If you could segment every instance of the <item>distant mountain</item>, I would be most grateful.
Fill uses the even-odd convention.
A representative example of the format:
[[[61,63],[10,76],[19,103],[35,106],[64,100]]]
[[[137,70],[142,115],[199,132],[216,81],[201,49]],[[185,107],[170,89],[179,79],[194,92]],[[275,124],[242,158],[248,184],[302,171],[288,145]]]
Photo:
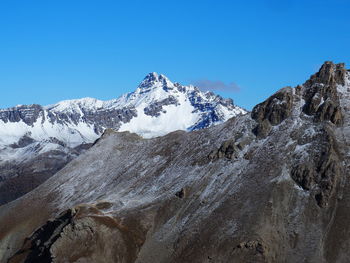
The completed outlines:
[[[124,95],[117,99],[106,101],[89,98],[63,101],[53,105],[45,106],[36,105],[22,106],[0,110],[0,145],[9,145],[18,143],[23,138],[30,138],[36,141],[42,141],[54,138],[69,146],[74,147],[83,143],[90,143],[99,137],[106,128],[112,128],[119,131],[128,131],[136,133],[146,138],[158,136],[177,130],[195,130],[208,127],[223,122],[236,115],[247,113],[243,109],[234,105],[232,99],[225,99],[211,92],[203,92],[193,86],[183,86],[177,83],[172,83],[166,76],[155,73],[149,73],[135,91]]]
[[[32,189],[59,170],[68,162],[77,156],[99,138],[106,128],[111,128],[118,131],[128,131],[136,133],[145,138],[160,136],[176,130],[184,130],[188,131],[201,129],[224,122],[234,116],[247,113],[244,109],[234,105],[232,99],[225,99],[211,92],[203,92],[193,86],[183,86],[177,83],[172,83],[166,76],[155,73],[149,73],[135,91],[124,95],[117,99],[106,101],[89,98],[63,101],[56,104],[47,106],[33,105],[22,105],[7,109],[0,110],[0,204],[10,201]]]

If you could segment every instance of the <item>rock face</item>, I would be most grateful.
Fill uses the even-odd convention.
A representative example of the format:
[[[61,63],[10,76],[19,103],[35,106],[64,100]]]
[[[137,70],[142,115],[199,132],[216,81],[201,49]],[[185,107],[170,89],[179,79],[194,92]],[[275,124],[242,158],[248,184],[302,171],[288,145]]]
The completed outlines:
[[[197,130],[221,123],[238,114],[245,114],[244,110],[234,105],[232,100],[223,98],[210,92],[202,92],[194,86],[183,86],[177,83],[173,83],[163,75],[155,73],[149,73],[134,92],[122,96],[118,99],[107,101],[101,101],[90,98],[66,101],[44,107],[39,105],[19,106],[12,108],[0,110],[0,205],[13,200],[32,190],[46,180],[85,150],[97,139],[101,136],[105,129],[112,128],[116,130],[135,132],[145,137],[152,137],[162,135],[175,130]]]
[[[306,114],[315,116],[315,120],[318,121],[330,120],[334,124],[338,125],[342,124],[342,115],[340,107],[338,94],[337,89],[337,85],[343,86],[345,85],[346,73],[347,72],[343,64],[338,64],[336,65],[331,62],[326,62],[321,68],[319,72],[312,76],[304,85],[307,88],[304,93],[303,97],[306,103],[304,104],[303,110]]]
[[[319,206],[323,207],[327,205],[330,198],[333,193],[337,182],[341,176],[341,155],[339,151],[339,147],[335,135],[330,127],[326,126],[325,128],[322,127],[318,132],[317,136],[314,136],[308,147],[309,149],[307,158],[299,160],[296,165],[292,170],[292,178],[305,190],[312,191]]]
[[[291,87],[286,87],[278,92],[262,103],[261,103],[254,107],[251,114],[252,118],[258,122],[258,125],[254,128],[253,132],[260,138],[266,137],[271,129],[271,125],[277,125],[290,116],[292,112],[293,100],[293,91]]]
[[[24,248],[18,252],[8,260],[9,263],[21,261],[24,257],[27,262],[74,262],[83,258],[90,259],[86,262],[134,262],[139,251],[145,240],[145,232],[132,230],[138,225],[125,225],[114,218],[104,215],[99,209],[103,210],[104,208],[101,203],[94,206],[84,205],[65,211],[55,219],[47,222],[28,239],[25,241]],[[114,252],[119,251],[119,253]]]
[[[221,262],[350,262],[350,181],[348,177],[350,165],[349,153],[350,119],[350,75],[343,65],[326,62],[318,73],[303,85],[293,88],[284,88],[254,108],[251,114],[237,116],[220,125],[192,132],[176,131],[161,137],[146,139],[132,133],[108,131],[87,151],[72,161],[44,183],[26,195],[0,208],[0,262]],[[333,110],[322,116],[316,112],[326,100],[340,110],[339,118],[331,118]],[[264,125],[268,128],[263,134],[258,126]],[[314,101],[319,97],[323,97],[318,104]]]

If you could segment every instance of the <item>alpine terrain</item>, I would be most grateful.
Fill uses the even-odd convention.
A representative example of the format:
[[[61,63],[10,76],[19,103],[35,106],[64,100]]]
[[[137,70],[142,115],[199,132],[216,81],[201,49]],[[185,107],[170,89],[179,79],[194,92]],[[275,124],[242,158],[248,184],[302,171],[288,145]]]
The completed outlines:
[[[350,262],[350,86],[350,73],[343,64],[326,63],[301,86],[283,88],[258,105],[248,115],[228,101],[207,93],[203,94],[194,88],[170,83],[165,77],[152,74],[148,76],[135,92],[110,102],[88,100],[65,102],[46,107],[35,106],[15,108],[1,112],[2,124],[8,127],[28,127],[28,133],[23,133],[23,129],[11,140],[4,135],[8,158],[17,154],[24,158],[30,147],[52,147],[60,144],[65,159],[83,150],[74,148],[85,143],[90,143],[103,132],[102,136],[90,147],[37,187],[25,195],[0,207],[0,262],[126,262],[130,263],[177,262]],[[176,111],[181,112],[183,119],[172,119]]]
[[[90,98],[75,100],[63,101],[54,105],[44,106],[36,105],[22,106],[0,110],[0,205],[16,199],[39,185],[92,145],[95,140],[99,138],[106,128],[113,128],[114,130],[134,132],[145,138],[156,137],[177,130],[197,130],[221,123],[236,115],[246,113],[246,111],[234,105],[232,99],[225,99],[210,92],[202,92],[194,86],[183,86],[177,83],[172,83],[166,76],[155,73],[149,73],[135,91],[110,101],[102,101]]]

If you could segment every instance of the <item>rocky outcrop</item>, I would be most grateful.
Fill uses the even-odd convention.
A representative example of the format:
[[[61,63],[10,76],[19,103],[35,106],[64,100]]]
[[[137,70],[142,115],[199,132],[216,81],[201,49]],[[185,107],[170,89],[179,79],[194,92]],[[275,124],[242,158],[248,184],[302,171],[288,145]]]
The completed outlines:
[[[345,85],[345,78],[346,70],[343,63],[339,64],[335,64],[331,62],[326,62],[321,68],[319,72],[314,75],[304,84],[305,90],[303,96],[305,103],[303,110],[307,115],[311,115],[315,117],[315,121],[321,122],[322,121],[329,121],[337,125],[341,125],[343,120],[341,109],[339,101],[339,97],[337,91],[337,85]]]
[[[136,220],[129,218],[129,222],[124,223],[106,215],[98,208],[106,208],[106,206],[100,204],[95,206],[82,205],[66,211],[60,215],[55,219],[47,221],[44,225],[33,233],[33,235],[26,240],[22,248],[7,262],[12,263],[21,261],[28,262],[40,262],[44,263],[57,262],[73,262],[79,259],[84,259],[88,262],[134,262],[137,254],[144,241],[145,230],[139,227]]]
[[[308,157],[298,160],[298,157],[295,157],[298,163],[291,171],[291,176],[304,190],[311,191],[320,207],[326,207],[336,188],[342,174],[341,163],[341,157],[338,144],[334,134],[330,128],[326,127],[327,128],[322,128],[320,132],[312,138],[313,140],[308,145],[307,150]]]
[[[92,111],[82,110],[84,115],[83,120],[94,125],[94,130],[97,134],[101,134],[105,128],[109,128],[118,129],[122,123],[128,123],[132,118],[137,117],[137,112],[135,107],[127,107],[118,108],[112,109],[101,109],[97,111]]]
[[[233,249],[235,256],[239,257],[241,262],[269,262],[269,261],[266,256],[268,248],[260,241],[254,240],[249,240],[251,241],[242,242],[239,244]]]
[[[253,108],[251,115],[253,119],[257,121],[257,125],[253,131],[256,136],[260,138],[263,138],[267,136],[271,128],[271,127],[279,124],[291,115],[291,113],[293,102],[293,91],[291,87],[286,87],[279,91],[262,103],[259,104]]]
[[[234,140],[229,140],[227,141],[226,141],[221,145],[219,149],[215,150],[214,150],[208,155],[209,159],[214,160],[222,158],[226,158],[232,160],[233,160],[238,157],[238,152],[239,154],[240,149],[238,145]]]
[[[61,235],[64,228],[71,223],[74,216],[76,212],[70,209],[62,214],[58,218],[49,221],[44,225],[34,232],[32,236],[25,240],[24,244],[22,249],[15,253],[15,255],[8,260],[8,263],[13,263],[18,261],[24,258],[26,262],[37,262],[48,263],[52,262],[51,247]]]
[[[303,113],[313,117],[313,121],[317,123],[314,129],[315,133],[306,140],[301,131],[298,139],[299,143],[299,148],[304,148],[308,153],[308,157],[303,156],[300,161],[298,157],[296,163],[291,172],[291,176],[303,189],[311,192],[320,207],[326,207],[334,193],[343,172],[341,168],[341,156],[336,136],[331,125],[341,126],[343,123],[343,113],[340,103],[338,87],[345,85],[346,75],[346,70],[343,63],[339,64],[335,64],[331,62],[327,62],[320,68],[319,72],[313,75],[303,86],[303,97],[305,103],[302,109]]]
[[[169,97],[163,100],[156,102],[155,102],[144,108],[144,112],[146,115],[153,116],[157,117],[160,116],[160,112],[166,113],[165,112],[162,106],[173,105],[177,105],[178,103],[177,99],[173,96],[169,96]]]
[[[316,177],[316,173],[315,175],[316,170],[311,163],[303,163],[294,167],[291,172],[291,176],[297,184],[303,188],[305,190],[310,190],[313,185],[314,187]]]
[[[21,137],[17,143],[14,143],[9,146],[12,148],[22,148],[27,146],[35,142],[36,141],[27,135],[25,135]]]
[[[209,160],[215,161],[216,160],[224,158],[225,159],[230,160],[234,160],[242,156],[242,152],[252,141],[252,137],[246,134],[241,133],[243,132],[238,132],[233,139],[229,139],[223,142],[219,148],[211,151],[208,156]]]
[[[321,83],[328,86],[333,86],[337,84],[342,86],[345,85],[345,80],[347,71],[344,63],[334,64],[334,63],[330,61],[326,61],[321,67],[319,71],[315,74],[310,77],[310,78],[304,85],[308,87],[312,86],[312,85]]]

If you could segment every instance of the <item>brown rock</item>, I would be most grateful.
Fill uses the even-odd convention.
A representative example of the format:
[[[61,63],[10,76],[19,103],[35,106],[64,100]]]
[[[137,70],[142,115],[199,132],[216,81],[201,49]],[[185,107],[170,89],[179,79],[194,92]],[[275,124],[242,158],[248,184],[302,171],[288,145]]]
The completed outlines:
[[[341,110],[337,88],[337,85],[345,85],[346,70],[343,63],[339,64],[334,64],[331,62],[325,62],[318,73],[315,74],[304,84],[305,88],[304,96],[305,104],[302,111],[308,115],[315,116],[315,121],[320,122],[325,121],[329,121],[337,125],[341,125],[343,122],[343,116]]]
[[[262,138],[266,137],[271,128],[270,125],[277,125],[279,124],[291,115],[291,111],[293,103],[293,93],[291,87],[286,87],[279,91],[262,103],[261,103],[254,107],[251,114],[252,118],[258,122],[258,125],[254,128],[253,132],[257,137]]]

